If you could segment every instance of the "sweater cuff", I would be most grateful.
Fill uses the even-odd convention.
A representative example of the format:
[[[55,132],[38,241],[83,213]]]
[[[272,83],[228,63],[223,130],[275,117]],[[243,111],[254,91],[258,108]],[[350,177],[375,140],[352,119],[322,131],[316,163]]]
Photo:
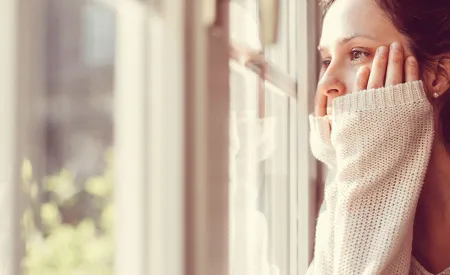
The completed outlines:
[[[417,81],[409,82],[391,86],[384,87],[376,89],[370,89],[348,94],[335,98],[332,102],[332,109],[333,115],[349,112],[354,112],[399,106],[407,104],[411,104],[427,100],[427,97],[423,87],[423,82],[419,80]]]
[[[313,135],[321,140],[320,141],[328,145],[331,145],[331,140],[330,135],[331,137],[330,117],[327,115],[322,117],[318,117],[310,113],[309,118],[311,132],[315,134]]]

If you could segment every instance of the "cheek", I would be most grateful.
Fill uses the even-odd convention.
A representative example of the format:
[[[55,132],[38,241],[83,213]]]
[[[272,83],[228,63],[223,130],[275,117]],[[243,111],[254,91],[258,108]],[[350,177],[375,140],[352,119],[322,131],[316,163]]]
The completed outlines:
[[[345,84],[348,92],[352,92],[354,86],[356,81],[357,76],[357,72],[359,68],[360,67],[354,68],[356,67],[352,67],[349,71],[348,69],[345,78]]]

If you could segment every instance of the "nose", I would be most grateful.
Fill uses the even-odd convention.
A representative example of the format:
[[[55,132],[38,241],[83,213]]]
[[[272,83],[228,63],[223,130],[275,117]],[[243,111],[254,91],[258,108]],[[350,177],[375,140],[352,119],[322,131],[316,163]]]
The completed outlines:
[[[327,96],[328,100],[328,102],[331,102],[336,97],[344,95],[346,92],[346,88],[345,84],[336,77],[331,75],[323,75],[320,82],[319,81],[319,86],[320,92],[326,96]]]

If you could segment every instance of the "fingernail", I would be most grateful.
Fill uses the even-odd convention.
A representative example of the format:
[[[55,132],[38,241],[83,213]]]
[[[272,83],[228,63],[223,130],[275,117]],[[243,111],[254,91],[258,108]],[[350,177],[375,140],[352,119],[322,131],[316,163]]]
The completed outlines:
[[[402,49],[401,45],[399,44],[401,43],[395,42],[391,44],[391,50],[396,51],[401,51]]]

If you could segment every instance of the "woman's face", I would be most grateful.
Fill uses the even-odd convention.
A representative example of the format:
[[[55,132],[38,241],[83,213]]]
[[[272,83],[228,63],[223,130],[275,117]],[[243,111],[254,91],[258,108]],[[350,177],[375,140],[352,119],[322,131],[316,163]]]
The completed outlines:
[[[394,26],[384,15],[381,9],[371,0],[338,0],[333,3],[325,16],[323,23],[322,34],[318,48],[321,56],[321,76],[318,87],[320,91],[327,94],[329,103],[336,97],[351,92],[354,84],[358,68],[364,65],[371,67],[375,52],[378,47],[383,45],[388,46],[394,42],[401,43],[405,51],[405,56],[411,55],[406,36],[400,34]]]

